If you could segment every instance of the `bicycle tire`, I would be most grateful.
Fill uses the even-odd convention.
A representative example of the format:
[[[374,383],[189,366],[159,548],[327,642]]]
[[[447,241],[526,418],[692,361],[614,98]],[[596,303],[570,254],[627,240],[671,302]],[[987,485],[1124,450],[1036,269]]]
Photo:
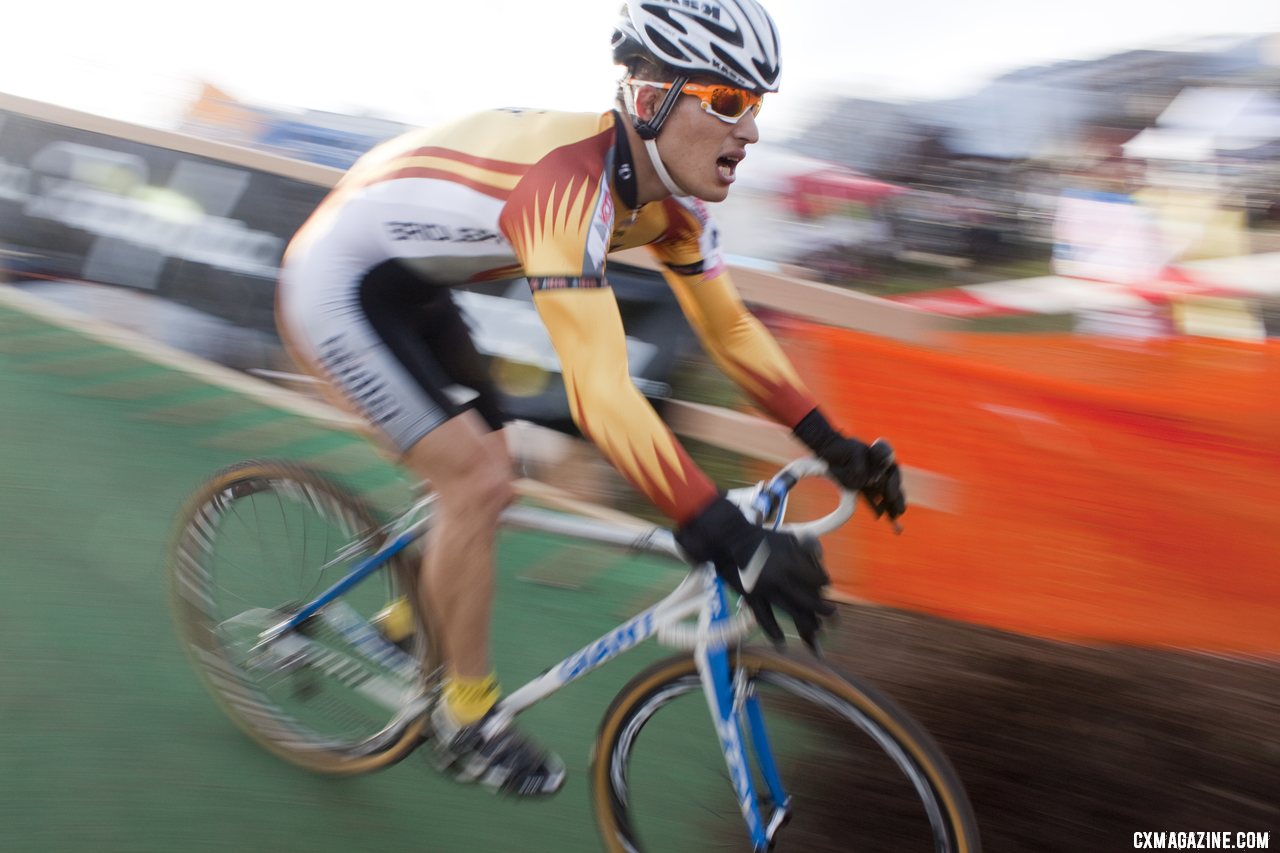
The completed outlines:
[[[775,836],[776,851],[935,850],[944,853],[979,853],[980,841],[970,803],[955,771],[931,736],[889,698],[861,680],[847,678],[824,665],[761,649],[744,648],[731,656],[732,671],[743,673],[761,698],[769,737],[793,805],[792,818]],[[692,656],[685,654],[659,661],[637,675],[620,692],[604,716],[592,756],[591,776],[593,805],[606,849],[629,852],[751,848],[750,839],[736,800]],[[633,748],[639,742],[652,743],[648,759],[641,759]],[[758,768],[752,768],[758,792],[762,789]]]
[[[416,566],[405,550],[327,609],[369,618],[370,608],[405,595],[412,606],[414,629],[411,637],[400,639],[405,654],[397,655],[383,645],[378,661],[330,625],[328,616],[297,631],[300,653],[271,659],[272,644],[255,654],[251,644],[269,626],[340,578],[359,556],[371,553],[386,539],[369,504],[324,474],[294,463],[258,459],[235,464],[213,475],[192,494],[180,511],[168,559],[171,605],[176,631],[200,679],[230,719],[252,739],[277,756],[312,771],[340,775],[368,772],[393,765],[422,742],[426,720],[409,695],[426,690],[422,674],[436,669],[435,648],[416,602]],[[260,581],[274,586],[260,604],[228,617],[224,610],[257,603],[247,587]],[[316,570],[347,545],[365,539],[362,549],[323,571]],[[301,558],[281,560],[282,538],[303,546]],[[370,703],[364,695],[376,684],[397,691]],[[233,534],[252,532],[259,524],[258,541],[242,545]]]

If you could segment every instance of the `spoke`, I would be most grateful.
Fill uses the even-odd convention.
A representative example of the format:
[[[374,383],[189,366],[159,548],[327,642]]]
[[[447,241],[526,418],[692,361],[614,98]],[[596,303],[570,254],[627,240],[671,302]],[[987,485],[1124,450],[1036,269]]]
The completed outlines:
[[[222,554],[216,555],[219,560],[237,571],[237,577],[243,580],[258,581],[263,579],[263,569],[270,563],[269,548],[264,538],[259,509],[257,503],[257,492],[247,496],[248,509],[253,519],[253,523],[247,520],[244,510],[245,498],[227,500],[225,515],[232,517],[247,534],[247,538],[255,543],[253,548],[245,548],[245,557],[256,555],[263,564],[247,566]],[[265,602],[252,600],[233,591],[224,584],[218,584],[219,588],[231,596],[246,603],[260,605]],[[284,590],[285,597],[288,598],[288,591]]]
[[[417,677],[405,660],[373,654],[367,625],[355,624],[351,632],[320,619],[263,644],[263,633],[279,625],[290,611],[335,584],[382,539],[374,514],[359,497],[325,476],[285,463],[246,463],[241,471],[230,470],[208,481],[170,564],[176,591],[186,603],[178,609],[184,638],[208,687],[221,697],[226,712],[286,756],[304,766],[328,770],[353,762],[366,767],[386,766],[417,744],[408,734],[422,712],[413,708]],[[386,581],[351,588],[335,601],[335,609],[363,621],[382,604],[380,586],[396,589],[401,563],[394,558],[376,570],[388,573]],[[359,538],[352,531],[375,531]]]
[[[224,510],[220,513],[217,523],[218,528],[222,530],[222,519],[229,516],[237,521],[247,530],[248,526],[240,516],[238,508],[232,500],[228,500],[223,503]],[[211,558],[238,571],[242,577],[247,573],[243,565],[219,552],[211,544],[210,549]],[[215,582],[216,587],[228,594],[250,603],[227,587],[223,583]],[[224,576],[223,572],[219,572],[218,576]]]

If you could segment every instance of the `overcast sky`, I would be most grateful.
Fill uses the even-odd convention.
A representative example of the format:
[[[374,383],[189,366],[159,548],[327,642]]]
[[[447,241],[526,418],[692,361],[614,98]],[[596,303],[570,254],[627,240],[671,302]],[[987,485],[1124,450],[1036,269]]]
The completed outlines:
[[[413,123],[429,123],[471,109],[505,106],[592,110],[608,108],[617,74],[608,56],[608,39],[620,0],[479,0],[472,2],[374,0],[352,3],[232,0],[195,4],[125,0],[105,2],[17,0],[5,9],[0,54],[0,91],[145,124],[170,127],[199,80],[208,80],[247,102],[373,114]],[[1219,0],[1183,3],[1149,0],[1073,0],[1067,3],[1020,0],[899,0],[875,4],[850,0],[772,0],[783,43],[783,92],[771,97],[761,118],[763,130],[785,127],[824,94],[835,93],[887,99],[933,98],[964,94],[998,73],[1032,64],[1096,57],[1128,48],[1160,46],[1211,34],[1280,32],[1280,0]]]

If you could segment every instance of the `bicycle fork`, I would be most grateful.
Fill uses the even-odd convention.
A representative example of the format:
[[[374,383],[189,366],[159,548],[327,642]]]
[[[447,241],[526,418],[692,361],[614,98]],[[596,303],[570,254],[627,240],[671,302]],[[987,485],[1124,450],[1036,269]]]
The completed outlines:
[[[695,650],[698,668],[732,784],[755,851],[762,853],[771,847],[776,833],[790,817],[790,798],[784,790],[769,742],[759,700],[742,669],[730,672],[728,646],[718,641],[714,644],[701,643]],[[730,618],[723,582],[716,578],[708,612],[702,616],[713,629]],[[769,814],[765,816],[752,772],[747,744],[748,739],[757,762],[757,768],[768,792]]]

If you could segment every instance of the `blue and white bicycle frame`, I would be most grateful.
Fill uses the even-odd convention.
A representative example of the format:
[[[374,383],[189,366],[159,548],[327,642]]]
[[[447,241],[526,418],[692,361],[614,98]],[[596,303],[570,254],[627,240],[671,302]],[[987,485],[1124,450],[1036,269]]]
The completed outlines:
[[[730,667],[730,650],[741,644],[755,624],[748,608],[731,611],[724,584],[710,565],[696,566],[666,598],[569,656],[501,700],[490,723],[497,730],[516,715],[653,636],[664,645],[692,650],[733,786],[755,849],[763,852],[788,815],[789,797],[775,765],[759,703],[742,673]],[[398,670],[415,669],[418,663],[382,638],[374,628],[337,600],[422,535],[429,528],[431,497],[426,497],[390,526],[393,536],[380,550],[363,560],[320,596],[259,634],[258,649],[304,642],[294,630],[313,617],[321,617],[374,659],[399,658]],[[503,526],[553,533],[687,561],[668,529],[650,526],[629,525],[527,506],[513,506],[504,513]],[[838,507],[822,519],[783,526],[788,493],[801,478],[826,475],[826,464],[808,457],[791,463],[767,482],[727,493],[751,520],[803,536],[817,536],[841,526],[854,511],[854,494],[842,491]],[[403,715],[416,716],[426,709],[428,699],[367,678],[361,685],[365,693]],[[750,770],[746,742],[751,744],[768,797],[761,798]],[[351,544],[334,563],[368,547],[368,539]]]

